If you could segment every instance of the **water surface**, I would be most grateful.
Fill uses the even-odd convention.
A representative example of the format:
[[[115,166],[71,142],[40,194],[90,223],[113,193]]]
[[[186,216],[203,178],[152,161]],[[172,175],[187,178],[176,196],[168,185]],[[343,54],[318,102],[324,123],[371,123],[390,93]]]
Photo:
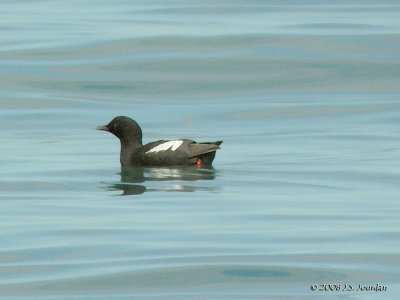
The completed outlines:
[[[400,173],[399,103],[400,89],[400,5],[395,1],[241,1],[84,1],[45,1],[3,1],[0,17],[0,165],[0,299],[322,299],[398,299],[400,295],[399,272],[400,227],[398,202]],[[130,115],[142,125],[145,142],[161,139],[190,138],[202,141],[225,140],[212,169],[180,168],[144,168],[125,174],[119,168],[119,143],[112,135],[94,130],[95,126],[107,123],[116,115]],[[387,286],[387,291],[310,291],[312,284],[382,285]]]

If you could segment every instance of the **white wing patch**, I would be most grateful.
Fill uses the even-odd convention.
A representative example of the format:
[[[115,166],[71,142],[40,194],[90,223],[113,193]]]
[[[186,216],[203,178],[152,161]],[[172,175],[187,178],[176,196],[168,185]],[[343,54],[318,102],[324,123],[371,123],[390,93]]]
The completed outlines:
[[[172,140],[174,141],[169,141],[156,146],[147,151],[146,154],[149,153],[157,153],[157,152],[170,150],[174,151],[182,145],[183,141],[181,140]]]

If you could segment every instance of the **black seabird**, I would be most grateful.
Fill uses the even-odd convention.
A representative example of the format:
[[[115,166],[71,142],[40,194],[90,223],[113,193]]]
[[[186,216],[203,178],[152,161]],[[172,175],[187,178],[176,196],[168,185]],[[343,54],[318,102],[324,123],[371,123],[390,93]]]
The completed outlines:
[[[199,143],[192,140],[185,139],[173,140],[161,140],[149,143],[145,145],[142,144],[142,131],[137,122],[130,118],[125,116],[117,116],[109,124],[96,127],[96,129],[110,132],[119,138],[121,145],[120,162],[122,167],[135,166],[172,166],[181,165],[210,166],[222,141]]]

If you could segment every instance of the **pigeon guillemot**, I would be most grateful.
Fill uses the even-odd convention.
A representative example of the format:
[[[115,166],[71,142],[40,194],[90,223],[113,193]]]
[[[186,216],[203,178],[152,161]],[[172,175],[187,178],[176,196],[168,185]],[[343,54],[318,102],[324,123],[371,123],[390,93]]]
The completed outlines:
[[[198,143],[192,140],[185,139],[173,140],[161,140],[149,143],[145,145],[142,144],[142,131],[137,122],[130,118],[125,116],[117,116],[109,124],[96,127],[96,129],[110,132],[119,138],[121,145],[120,162],[122,166],[161,166],[184,165],[194,165],[199,167],[205,165],[211,165],[217,151],[222,141]]]

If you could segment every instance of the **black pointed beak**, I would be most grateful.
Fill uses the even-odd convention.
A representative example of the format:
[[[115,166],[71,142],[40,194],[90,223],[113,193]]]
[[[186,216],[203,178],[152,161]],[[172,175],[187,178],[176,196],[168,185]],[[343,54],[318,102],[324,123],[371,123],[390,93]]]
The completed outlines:
[[[98,126],[97,125],[96,130],[109,131],[109,127],[106,125],[100,125],[102,126]]]

